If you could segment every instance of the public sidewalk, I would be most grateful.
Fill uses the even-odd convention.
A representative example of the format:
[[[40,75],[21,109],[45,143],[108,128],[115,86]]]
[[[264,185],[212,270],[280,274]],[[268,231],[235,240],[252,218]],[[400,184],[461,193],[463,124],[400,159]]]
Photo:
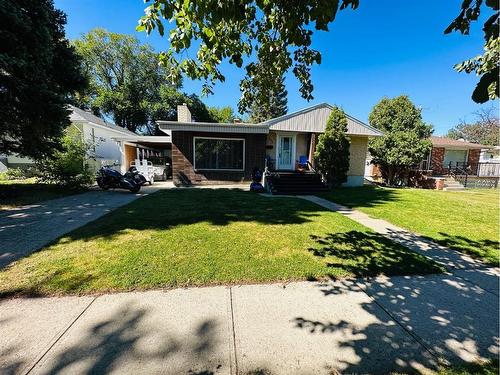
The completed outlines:
[[[453,275],[432,275],[318,283],[306,282],[282,284],[180,289],[165,291],[123,293],[99,296],[7,299],[0,301],[0,372],[8,374],[81,374],[85,373],[148,374],[246,374],[258,370],[267,370],[262,374],[305,374],[358,373],[419,372],[434,368],[440,363],[471,361],[498,355],[499,305],[496,295]]]

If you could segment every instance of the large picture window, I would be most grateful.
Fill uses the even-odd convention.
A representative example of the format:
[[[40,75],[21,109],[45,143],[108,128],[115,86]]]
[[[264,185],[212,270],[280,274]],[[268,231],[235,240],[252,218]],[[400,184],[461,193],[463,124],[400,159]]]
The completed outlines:
[[[244,170],[244,151],[245,143],[244,139],[201,138],[195,137],[194,140],[194,168],[198,170]]]

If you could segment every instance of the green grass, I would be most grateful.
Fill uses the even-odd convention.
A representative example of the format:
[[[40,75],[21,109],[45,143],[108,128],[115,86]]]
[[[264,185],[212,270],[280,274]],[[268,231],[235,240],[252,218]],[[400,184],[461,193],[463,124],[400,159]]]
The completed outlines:
[[[492,265],[498,265],[499,257],[499,191],[495,189],[481,189],[453,192],[418,189],[394,189],[365,186],[358,188],[343,188],[334,190],[321,196],[332,201],[358,209],[374,217],[380,218],[425,236],[443,245],[469,254],[479,258]]]
[[[37,183],[35,178],[29,178],[31,179],[19,180],[0,180],[0,210],[12,208],[24,205],[37,203],[43,201],[57,198],[82,192],[84,190],[76,190],[63,188],[58,186],[49,184]]]
[[[437,375],[497,375],[499,372],[499,363],[497,359],[492,359],[482,363],[475,363],[465,364],[458,366],[453,366],[449,368],[444,368],[437,372]]]
[[[374,233],[337,213],[327,211],[312,203],[300,199],[270,198],[235,190],[187,189],[161,191],[133,202],[65,236],[52,245],[13,264],[0,274],[0,295],[37,295],[98,292],[185,286],[331,278],[384,274],[422,274],[442,271],[434,263]]]

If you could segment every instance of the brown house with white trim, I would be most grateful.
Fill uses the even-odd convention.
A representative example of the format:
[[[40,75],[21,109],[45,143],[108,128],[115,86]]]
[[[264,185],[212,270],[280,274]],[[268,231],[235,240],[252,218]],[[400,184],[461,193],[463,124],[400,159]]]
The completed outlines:
[[[173,178],[176,185],[236,182],[250,181],[252,172],[255,168],[270,170],[284,175],[307,171],[314,172],[313,159],[318,135],[324,132],[332,108],[329,104],[323,103],[305,109],[257,124],[237,123],[210,123],[192,122],[189,110],[186,105],[178,107],[178,121],[157,121],[161,130],[171,133],[172,149]],[[383,135],[380,131],[348,115],[348,133],[351,142],[350,153],[350,167],[346,186],[358,186],[363,184],[368,138]]]

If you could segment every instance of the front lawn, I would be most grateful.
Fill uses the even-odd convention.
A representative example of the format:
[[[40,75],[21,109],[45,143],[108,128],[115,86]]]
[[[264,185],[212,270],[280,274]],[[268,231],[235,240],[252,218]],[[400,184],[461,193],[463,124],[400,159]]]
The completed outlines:
[[[381,188],[373,186],[365,186],[358,188],[342,188],[323,195],[323,197],[335,202],[358,209],[372,216],[384,219],[392,223],[423,235],[443,245],[469,254],[482,259],[489,264],[498,265],[499,257],[499,191],[495,189],[481,189],[458,191],[441,191],[418,189],[399,189]]]
[[[0,180],[0,210],[12,208],[24,205],[37,203],[43,201],[57,198],[82,192],[83,190],[66,189],[55,185],[41,183],[37,183],[35,178],[29,178],[31,179],[19,180]]]
[[[327,211],[312,203],[299,199],[263,197],[252,193],[234,190],[190,189],[164,190],[140,199],[74,231],[51,246],[13,264],[0,274],[0,294],[7,295],[17,294],[36,295],[66,293],[83,293],[229,283],[241,283],[315,279],[384,274],[392,275],[439,272],[440,268],[427,259],[370,231],[366,228],[337,213]]]

